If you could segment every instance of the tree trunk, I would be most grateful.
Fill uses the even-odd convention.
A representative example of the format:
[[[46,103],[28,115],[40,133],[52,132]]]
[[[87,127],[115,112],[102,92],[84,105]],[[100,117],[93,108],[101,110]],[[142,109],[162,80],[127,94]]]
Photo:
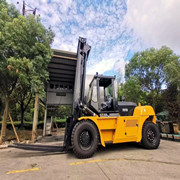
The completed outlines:
[[[21,102],[21,128],[23,128],[24,124],[24,111],[25,113],[24,108],[24,104],[25,103]]]
[[[5,110],[4,108],[3,118],[1,130],[0,143],[1,144],[5,141],[6,131],[7,122],[8,112],[9,104],[9,100],[10,99],[6,98],[5,103]]]
[[[35,98],[35,102],[34,115],[33,122],[32,137],[32,142],[35,142],[36,133],[37,129],[38,119],[39,105],[39,99],[38,94],[36,94]]]
[[[156,106],[155,108],[156,104],[156,101],[154,95],[152,98],[153,103],[152,101],[152,106],[155,112],[156,112]]]
[[[177,100],[177,112],[178,110],[177,117],[178,115],[177,119],[177,123],[180,131],[180,101]]]
[[[26,103],[24,103],[24,100],[27,98],[23,98],[20,102],[21,112],[21,128],[25,127],[24,126],[24,115],[26,110],[28,106],[31,101],[32,97],[32,93],[31,93],[28,101],[26,105]]]
[[[46,134],[46,129],[47,115],[47,104],[45,108],[44,121],[43,134],[44,137]]]
[[[154,93],[154,89],[151,93],[153,94],[151,94],[152,100],[152,106],[155,112],[156,100]]]

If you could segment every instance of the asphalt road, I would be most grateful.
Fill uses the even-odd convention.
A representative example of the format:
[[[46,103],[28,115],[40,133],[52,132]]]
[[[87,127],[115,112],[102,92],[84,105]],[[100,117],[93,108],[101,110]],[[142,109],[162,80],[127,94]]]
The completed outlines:
[[[46,152],[34,151],[10,148],[0,150],[0,179],[5,180],[18,179],[29,179],[33,180],[40,179],[46,180],[47,179],[75,179],[79,180],[84,179],[94,179],[98,180],[103,179],[147,179],[164,179],[180,179],[180,143],[171,141],[161,140],[160,147],[156,150],[146,150],[133,143],[113,145],[109,146],[105,148],[100,147],[96,153],[93,158],[87,159],[77,159],[71,151],[67,154],[62,154],[59,152],[54,150],[53,152]]]

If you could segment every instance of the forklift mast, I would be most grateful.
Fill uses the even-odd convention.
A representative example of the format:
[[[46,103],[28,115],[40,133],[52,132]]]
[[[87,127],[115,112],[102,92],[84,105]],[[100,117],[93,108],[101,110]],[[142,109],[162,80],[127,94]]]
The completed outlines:
[[[83,103],[84,103],[84,97],[85,87],[86,71],[86,67],[87,61],[91,47],[87,44],[86,43],[86,39],[80,37],[79,39],[77,53],[77,62],[76,71],[74,87],[74,91],[73,106],[72,117],[73,115],[73,120],[75,120],[81,116],[81,111],[79,107],[80,104]]]
[[[72,130],[78,119],[81,115],[82,114],[82,110],[80,107],[84,102],[85,83],[86,75],[86,67],[87,61],[91,47],[87,44],[86,43],[86,39],[81,37],[79,37],[78,47],[77,52],[77,61],[75,79],[74,86],[74,90],[73,105],[72,116],[68,117],[66,121],[65,135],[64,138],[64,147],[67,151],[70,145],[71,147],[71,136]]]

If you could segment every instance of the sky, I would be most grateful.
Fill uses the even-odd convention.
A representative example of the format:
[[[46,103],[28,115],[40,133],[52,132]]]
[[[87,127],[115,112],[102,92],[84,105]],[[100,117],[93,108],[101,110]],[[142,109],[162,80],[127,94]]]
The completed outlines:
[[[52,48],[69,51],[76,52],[79,36],[87,39],[87,43],[91,46],[91,50],[87,66],[87,74],[93,74],[97,73],[108,75],[116,75],[119,80],[124,82],[125,66],[136,52],[142,51],[151,47],[160,48],[161,46],[166,45],[172,49],[176,54],[180,55],[180,0],[26,0],[26,3],[30,6],[37,9],[37,15],[40,14],[42,24],[47,28],[50,26],[54,32],[55,36]],[[17,4],[17,0],[7,0],[8,3],[13,3],[22,13],[22,0],[19,0],[19,4]]]

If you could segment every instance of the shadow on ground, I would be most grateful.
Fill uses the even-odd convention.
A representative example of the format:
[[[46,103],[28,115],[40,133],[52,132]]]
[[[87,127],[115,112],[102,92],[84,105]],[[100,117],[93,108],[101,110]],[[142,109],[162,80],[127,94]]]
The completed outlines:
[[[134,149],[138,149],[142,150],[143,148],[143,147],[136,143],[122,143],[120,144],[110,144],[105,146],[107,147],[104,147],[100,145],[99,146],[95,154],[95,156],[98,155],[108,155],[108,154],[113,152],[128,151],[133,151]],[[68,152],[67,157],[69,158],[73,158],[75,157],[72,150],[71,150],[69,151]]]
[[[16,157],[23,157],[42,156],[47,156],[61,154],[67,154],[67,158],[71,159],[75,157],[72,150],[67,151],[69,152],[64,151],[64,149],[62,146],[52,145],[43,145],[46,143],[41,143],[43,144],[14,144],[10,146],[13,150],[13,148],[22,149],[19,151],[13,156]],[[119,144],[110,144],[105,146],[107,147],[104,147],[100,145],[97,150],[96,155],[100,154],[103,155],[108,154],[112,152],[127,151],[131,151],[135,149],[141,149],[142,151],[142,147],[139,144],[135,143],[123,143]],[[59,143],[62,142],[63,137],[55,137],[49,136],[51,137],[47,137],[43,140],[40,142],[53,142],[49,140],[53,140]],[[60,140],[62,141],[57,141]]]

